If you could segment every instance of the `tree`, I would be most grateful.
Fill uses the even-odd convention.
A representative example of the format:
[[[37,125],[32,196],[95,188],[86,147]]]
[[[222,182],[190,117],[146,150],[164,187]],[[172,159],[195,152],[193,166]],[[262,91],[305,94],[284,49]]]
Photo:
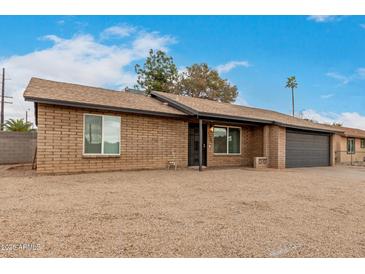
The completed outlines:
[[[173,58],[169,56],[164,52],[160,50],[155,51],[151,50],[142,68],[139,64],[135,65],[135,71],[137,74],[137,83],[139,84],[134,87],[137,88],[146,89],[146,94],[150,94],[151,91],[156,90],[154,91],[172,92],[175,84],[178,77],[178,73],[177,68],[173,61]]]
[[[28,122],[25,122],[24,119],[19,119],[13,120],[15,119],[10,119],[6,121],[5,125],[5,129],[8,131],[26,132],[30,131],[32,127],[32,123]]]
[[[297,84],[296,77],[294,76],[292,76],[287,78],[286,88],[290,88],[292,92],[292,114],[294,118],[295,109],[294,108],[294,89],[298,87],[298,82]]]
[[[186,71],[180,74],[179,79],[174,92],[181,95],[185,95],[193,97],[196,97],[230,103],[234,102],[238,94],[236,86],[230,84],[226,79],[222,79],[219,75],[217,71],[209,68],[207,64],[203,63],[204,64],[194,64],[191,66],[186,68]]]

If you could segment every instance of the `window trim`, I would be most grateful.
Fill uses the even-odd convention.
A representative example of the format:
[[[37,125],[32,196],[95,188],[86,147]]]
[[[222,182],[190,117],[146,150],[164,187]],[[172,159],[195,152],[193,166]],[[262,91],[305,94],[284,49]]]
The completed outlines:
[[[120,156],[121,154],[121,116],[117,115],[106,115],[100,114],[84,113],[83,116],[83,132],[82,136],[83,140],[82,155],[85,156],[98,156],[105,157],[109,156],[111,157]],[[90,116],[97,116],[102,117],[102,132],[101,148],[101,153],[86,153],[85,150],[85,120],[87,115]],[[114,117],[118,117],[119,119],[119,126],[120,124],[119,133],[119,152],[118,154],[114,154],[104,153],[104,118],[105,116]]]
[[[365,148],[365,138],[361,138],[360,141],[360,148]]]
[[[354,138],[347,138],[346,148],[347,152],[347,154],[355,154],[356,152],[356,139]],[[353,140],[353,152],[349,151],[348,148],[349,140]]]
[[[242,145],[241,140],[242,142],[242,128],[238,126],[232,126],[222,125],[216,124],[218,125],[213,125],[213,154],[219,156],[237,156],[241,155]],[[226,128],[227,132],[227,152],[225,153],[215,153],[214,150],[214,145],[215,147],[214,140],[214,129],[215,127],[220,128]],[[239,141],[240,148],[240,152],[238,153],[229,153],[229,143],[228,139],[229,133],[229,128],[238,128],[240,132],[240,143]]]

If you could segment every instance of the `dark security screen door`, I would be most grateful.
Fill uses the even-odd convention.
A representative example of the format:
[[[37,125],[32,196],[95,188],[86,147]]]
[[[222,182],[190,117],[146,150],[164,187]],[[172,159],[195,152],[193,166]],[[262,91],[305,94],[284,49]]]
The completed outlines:
[[[199,125],[197,124],[189,124],[188,138],[188,165],[191,166],[199,166]],[[206,167],[207,161],[207,126],[203,124],[203,142],[202,165]]]

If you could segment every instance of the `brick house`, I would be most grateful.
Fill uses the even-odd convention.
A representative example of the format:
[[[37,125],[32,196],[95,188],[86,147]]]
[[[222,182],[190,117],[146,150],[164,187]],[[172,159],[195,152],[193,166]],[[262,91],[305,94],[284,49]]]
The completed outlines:
[[[201,167],[242,166],[253,167],[254,157],[265,157],[268,167],[275,168],[335,165],[336,137],[344,134],[343,129],[308,121],[272,111],[159,92],[154,92],[149,96],[127,91],[123,92],[79,85],[32,78],[24,93],[24,99],[35,102],[36,123],[38,127],[37,154],[37,172],[42,173],[101,171],[166,168],[168,161],[176,161],[179,167],[197,166]]]

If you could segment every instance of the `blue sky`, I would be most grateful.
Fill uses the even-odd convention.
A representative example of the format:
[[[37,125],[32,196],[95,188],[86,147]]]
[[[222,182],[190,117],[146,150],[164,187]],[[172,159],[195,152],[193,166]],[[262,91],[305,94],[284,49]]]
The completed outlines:
[[[0,65],[6,67],[10,80],[6,82],[8,94],[14,96],[14,105],[7,105],[7,117],[23,117],[26,109],[32,108],[32,104],[24,104],[21,94],[31,75],[56,80],[120,89],[135,82],[134,65],[143,62],[149,48],[160,48],[166,50],[173,58],[180,69],[192,64],[204,62],[219,70],[222,76],[237,86],[240,94],[237,103],[274,110],[289,114],[291,110],[290,90],[284,88],[286,77],[296,75],[299,85],[296,94],[296,112],[301,112],[304,116],[323,122],[339,121],[348,126],[365,128],[365,16],[318,16],[314,17],[302,16],[47,16],[0,16],[0,34],[3,38],[0,44]]]

